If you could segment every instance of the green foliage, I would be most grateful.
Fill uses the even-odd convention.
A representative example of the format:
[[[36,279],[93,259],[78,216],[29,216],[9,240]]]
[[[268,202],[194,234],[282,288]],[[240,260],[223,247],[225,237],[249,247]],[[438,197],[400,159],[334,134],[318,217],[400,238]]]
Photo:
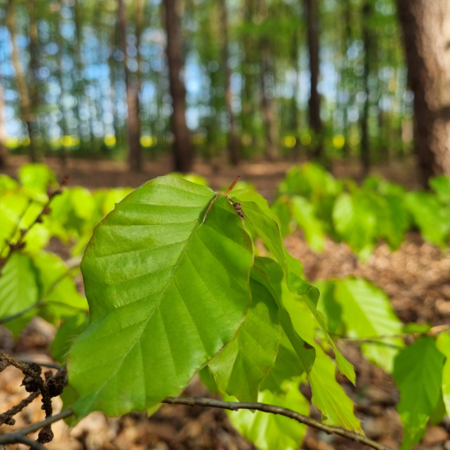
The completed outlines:
[[[433,413],[441,395],[441,386],[444,355],[437,350],[435,340],[430,337],[419,338],[413,345],[404,348],[395,359],[394,364],[393,376],[400,392],[401,399],[397,409],[404,426],[404,432],[401,450],[407,450],[420,441],[425,431],[427,421]]]
[[[447,213],[446,181],[438,178],[433,187],[437,193],[406,193],[402,188],[379,178],[366,179],[361,188],[335,180],[317,165],[292,169],[273,208],[253,189],[235,189],[229,198],[215,193],[199,179],[170,176],[154,179],[131,193],[129,189],[89,191],[80,187],[70,188],[52,200],[50,213],[28,231],[25,248],[18,248],[6,262],[0,275],[0,320],[17,335],[35,314],[58,327],[51,349],[53,357],[62,364],[69,364],[70,383],[63,395],[64,407],[74,407],[79,418],[97,409],[116,416],[133,410],[154,411],[166,396],[178,395],[197,372],[209,389],[227,398],[279,405],[307,414],[308,403],[298,390],[299,383],[311,383],[313,405],[321,411],[323,422],[362,433],[361,425],[353,410],[353,403],[336,379],[336,368],[354,383],[356,373],[330,337],[359,340],[363,356],[393,375],[402,396],[398,408],[404,427],[403,449],[409,449],[422,438],[427,423],[439,423],[450,408],[450,334],[442,333],[435,339],[429,335],[429,325],[401,324],[384,293],[366,280],[351,278],[318,282],[313,286],[304,279],[302,264],[287,253],[281,237],[295,225],[302,227],[309,244],[320,251],[326,234],[349,243],[360,256],[367,256],[379,239],[385,239],[393,249],[399,245],[412,220],[426,237],[443,246],[448,235],[438,229],[438,239],[423,211],[431,212],[431,203],[442,224]],[[22,232],[35,221],[47,201],[47,183],[54,189],[54,177],[43,167],[30,165],[21,171],[21,184],[7,177],[0,176],[0,212],[7,220],[0,222],[2,258],[11,251],[5,241],[17,242]],[[234,426],[261,449],[299,447],[304,435],[304,426],[288,419],[259,412],[243,411],[229,413]],[[56,237],[70,245],[72,254],[79,254],[90,239],[81,265],[88,302],[77,290],[74,279],[79,275],[79,268],[44,250],[49,238]],[[253,240],[261,240],[270,257],[258,256]],[[397,334],[410,333],[413,343],[407,346]],[[246,219],[241,219],[232,205],[239,202]]]
[[[393,361],[398,351],[403,345],[403,341],[398,338],[386,338],[386,336],[394,336],[402,332],[402,324],[395,314],[386,295],[379,289],[366,280],[349,278],[341,280],[335,280],[322,283],[321,288],[327,294],[322,296],[320,308],[324,311],[328,322],[332,324],[332,329],[337,330],[351,338],[372,340],[374,342],[364,342],[361,347],[364,356],[370,361],[375,363],[390,373],[393,367]]]
[[[353,182],[336,180],[320,166],[309,163],[302,166],[295,166],[288,173],[284,181],[280,183],[278,191],[279,195],[271,208],[279,217],[283,237],[292,232],[295,224],[304,231],[306,241],[313,250],[319,252],[324,248],[324,233],[336,240],[346,242],[362,261],[368,258],[380,240],[384,240],[392,250],[397,250],[404,240],[406,232],[414,226],[418,228],[425,240],[442,248],[447,246],[450,233],[450,180],[443,175],[429,181],[435,192],[407,192],[400,186],[378,177],[368,177],[359,188]]]

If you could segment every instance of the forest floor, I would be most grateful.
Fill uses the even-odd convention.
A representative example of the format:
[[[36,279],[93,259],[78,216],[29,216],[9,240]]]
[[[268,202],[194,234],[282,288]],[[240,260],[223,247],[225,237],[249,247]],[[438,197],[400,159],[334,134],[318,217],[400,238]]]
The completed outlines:
[[[382,242],[366,263],[360,262],[346,245],[327,240],[324,252],[319,254],[310,251],[300,231],[286,238],[285,242],[289,252],[302,261],[307,277],[311,280],[337,278],[350,274],[365,277],[384,290],[390,297],[395,310],[402,321],[438,325],[450,323],[450,255],[424,242],[418,234],[411,232],[399,250],[392,252]],[[203,408],[165,405],[150,420],[142,413],[133,413],[117,419],[106,419],[103,414],[95,413],[84,419],[71,431],[62,421],[54,426],[55,440],[46,446],[50,450],[142,450],[146,449],[169,450],[249,450],[255,448],[234,431],[223,411]],[[355,402],[355,409],[367,436],[397,449],[401,441],[401,424],[395,409],[399,394],[390,376],[364,360],[354,345],[346,344],[341,347],[345,355],[355,367],[357,375],[356,387],[342,379],[342,385]],[[123,164],[100,161],[70,161],[66,168],[60,168],[57,160],[45,161],[61,175],[70,173],[72,185],[83,185],[89,188],[125,186],[138,186],[148,179],[170,172],[170,159],[146,163],[143,174],[129,174]],[[213,188],[217,189],[229,184],[239,173],[244,181],[252,182],[265,197],[272,200],[277,185],[292,164],[288,162],[269,163],[262,161],[244,163],[237,169],[228,167],[218,160],[211,163],[197,162],[193,171],[207,178]],[[8,333],[0,328],[0,348],[23,359],[50,361],[48,346],[55,330],[43,321],[33,320],[16,343]],[[0,403],[2,412],[25,397],[24,387],[20,387],[20,372],[8,367],[0,376]],[[310,429],[301,448],[305,450],[364,449],[361,445]],[[372,171],[411,188],[418,188],[412,161],[404,161],[376,168]],[[450,450],[450,419],[443,423],[429,427],[421,444],[417,446],[416,450]],[[19,418],[14,427],[0,426],[0,434],[44,418],[37,399]],[[336,164],[333,170],[336,176],[349,176],[358,179],[358,168],[356,164]],[[209,395],[197,379],[187,389],[186,396],[205,396]],[[15,176],[22,159],[13,158],[7,173]],[[319,419],[319,412],[312,406],[311,415]],[[11,450],[26,447],[11,445]],[[308,390],[302,389],[307,396]]]

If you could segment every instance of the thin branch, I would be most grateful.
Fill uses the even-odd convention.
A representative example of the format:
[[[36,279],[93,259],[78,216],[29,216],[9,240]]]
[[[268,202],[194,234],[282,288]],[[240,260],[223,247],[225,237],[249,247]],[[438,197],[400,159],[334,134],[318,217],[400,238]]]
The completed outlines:
[[[19,361],[24,364],[29,364],[34,363],[39,365],[40,366],[53,369],[60,370],[63,368],[61,365],[55,363],[37,362],[39,361],[26,360],[20,359]]]
[[[191,406],[196,406],[211,407],[235,411],[241,409],[256,410],[268,413],[281,415],[287,417],[314,428],[324,431],[329,434],[335,434],[366,445],[377,450],[391,450],[390,448],[382,444],[376,442],[363,435],[338,427],[326,425],[316,420],[288,409],[272,405],[262,403],[240,402],[228,402],[207,398],[180,398],[168,397],[161,403],[172,404],[177,404]]]
[[[25,229],[20,230],[20,236],[17,242],[13,243],[6,243],[11,248],[5,258],[0,259],[0,276],[3,270],[3,269],[8,261],[16,250],[23,248],[25,245],[24,239],[27,233],[33,228],[36,223],[42,223],[44,216],[50,214],[50,209],[49,207],[53,198],[57,195],[60,195],[62,192],[62,187],[66,185],[69,179],[70,178],[66,176],[61,182],[59,188],[54,191],[48,190],[48,200],[44,205],[41,211],[37,216],[33,222]]]
[[[234,411],[242,409],[252,410],[256,410],[268,413],[281,415],[292,419],[304,424],[323,431],[329,434],[335,434],[366,445],[377,450],[391,450],[391,448],[376,442],[360,434],[337,427],[326,425],[316,420],[288,409],[272,405],[261,403],[228,402],[207,398],[182,398],[168,397],[161,402],[167,404],[176,404],[190,406],[212,407]],[[0,445],[20,442],[16,440],[62,419],[72,416],[74,412],[71,407],[56,415],[51,416],[40,422],[31,425],[15,432],[0,436]]]
[[[29,446],[31,448],[29,449],[38,450],[46,450],[44,446],[40,443],[29,438],[23,435],[17,435],[14,442],[8,442],[11,443],[21,443]]]
[[[24,399],[17,405],[13,407],[4,413],[0,414],[0,425],[5,423],[12,426],[15,422],[13,416],[17,414],[21,411],[39,396],[41,392],[37,391],[39,392],[34,392]]]
[[[0,435],[0,445],[5,444],[10,444],[20,442],[24,442],[17,439],[23,439],[27,434],[35,432],[44,427],[58,421],[71,416],[75,413],[74,412],[71,407],[57,414],[49,417],[42,421],[30,425],[26,427],[11,433]],[[43,446],[39,447],[33,447],[40,450],[44,448]]]
[[[428,336],[435,337],[441,333],[450,331],[450,324],[443,324],[445,325],[440,325],[430,328],[428,331],[420,333],[400,333],[392,335],[370,336],[362,338],[355,338],[343,335],[332,333],[330,333],[334,339],[338,340],[354,342],[365,342],[376,343],[381,340],[409,338],[415,338]]]

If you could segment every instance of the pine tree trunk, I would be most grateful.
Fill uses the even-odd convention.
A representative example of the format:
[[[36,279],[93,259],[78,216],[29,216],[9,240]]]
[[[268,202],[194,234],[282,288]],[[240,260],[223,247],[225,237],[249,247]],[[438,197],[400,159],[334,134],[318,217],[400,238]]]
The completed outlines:
[[[315,147],[312,154],[316,157],[321,157],[323,153],[323,138],[322,133],[323,129],[322,122],[320,115],[320,110],[321,100],[318,90],[318,86],[320,70],[319,49],[319,0],[304,0],[307,19],[308,45],[310,68],[310,86],[309,109],[309,124],[315,135]]]
[[[11,57],[13,66],[16,73],[16,78],[17,86],[20,98],[19,102],[21,113],[21,119],[26,125],[30,141],[29,146],[29,156],[32,163],[37,161],[36,149],[34,139],[31,110],[31,103],[26,79],[20,59],[19,50],[16,41],[16,26],[14,2],[13,0],[8,0],[6,7],[6,24],[11,37],[12,47],[12,52]]]
[[[138,79],[136,75],[130,73],[128,66],[127,45],[127,32],[126,27],[127,23],[125,5],[125,0],[118,0],[118,26],[120,38],[120,46],[124,57],[123,62],[125,74],[127,113],[127,130],[129,151],[128,154],[128,161],[130,170],[135,171],[140,171],[142,167],[142,156],[140,140],[140,134],[139,105],[138,96],[139,92]]]
[[[188,128],[186,122],[186,103],[185,99],[186,91],[184,82],[181,78],[182,60],[181,49],[181,45],[179,33],[179,19],[177,15],[176,6],[177,0],[164,0],[166,22],[167,44],[166,50],[168,59],[170,88],[173,111],[171,121],[171,125],[174,136],[173,152],[174,160],[174,170],[185,173],[190,171],[192,165],[193,155]]]
[[[414,94],[414,129],[415,151],[422,182],[425,186],[429,178],[440,173],[450,175],[450,62],[449,53],[450,31],[450,2],[446,0],[397,0],[398,13],[402,27],[407,60],[409,85]]]
[[[361,117],[361,141],[360,154],[363,177],[367,175],[370,169],[370,147],[368,126],[369,114],[369,97],[370,93],[369,86],[370,60],[373,56],[371,52],[371,43],[369,26],[370,10],[370,5],[367,0],[363,5],[362,18],[363,37],[365,54],[364,59],[364,66],[363,81],[365,94],[366,96]]]
[[[231,77],[231,71],[228,65],[229,54],[228,49],[229,42],[228,35],[228,16],[226,0],[219,0],[218,4],[220,11],[220,17],[222,40],[222,62],[225,75],[225,100],[230,123],[230,132],[228,146],[228,155],[230,163],[235,166],[238,165],[240,157],[239,152],[239,143],[235,117],[232,108]]]

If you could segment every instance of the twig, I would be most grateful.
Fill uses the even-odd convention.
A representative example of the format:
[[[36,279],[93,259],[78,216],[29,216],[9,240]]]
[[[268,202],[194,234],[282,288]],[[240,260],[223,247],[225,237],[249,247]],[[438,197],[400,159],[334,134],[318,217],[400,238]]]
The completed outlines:
[[[190,406],[212,407],[234,411],[242,409],[256,410],[268,413],[281,415],[287,417],[314,428],[324,431],[329,434],[335,434],[366,445],[377,450],[391,450],[390,448],[382,444],[376,442],[360,434],[337,427],[326,425],[316,420],[288,409],[272,405],[261,403],[228,402],[207,398],[182,398],[168,397],[161,402],[167,404],[176,404]],[[0,436],[0,445],[18,442],[16,439],[31,433],[62,419],[72,416],[74,412],[71,407],[58,414],[51,416],[40,422],[31,425],[15,432]]]
[[[227,402],[214,399],[197,397],[193,398],[184,398],[168,397],[161,403],[172,404],[177,404],[191,406],[196,406],[211,407],[235,411],[241,409],[256,410],[268,413],[281,415],[295,420],[301,423],[323,431],[329,434],[335,434],[366,445],[377,450],[391,450],[390,448],[382,444],[376,442],[363,435],[338,427],[326,425],[316,420],[288,409],[272,405],[262,403],[240,402]]]
[[[20,362],[24,364],[29,364],[34,363],[39,365],[40,366],[53,369],[60,370],[63,368],[63,367],[55,363],[48,363],[21,359]]]
[[[30,394],[27,398],[23,399],[19,404],[13,407],[9,410],[1,414],[0,415],[0,426],[4,423],[8,425],[14,425],[15,421],[12,417],[17,414],[21,411],[40,395],[40,391],[34,392]]]
[[[66,185],[69,179],[70,178],[66,176],[61,182],[59,188],[54,191],[48,190],[48,201],[44,205],[41,211],[33,222],[29,226],[28,228],[20,230],[20,236],[17,242],[13,243],[8,242],[10,249],[8,253],[5,258],[0,259],[0,276],[3,269],[8,261],[16,250],[23,248],[25,245],[24,239],[26,235],[33,227],[37,223],[41,223],[44,216],[50,214],[50,209],[49,207],[52,200],[55,196],[62,193],[62,187]]]
[[[5,244],[2,248],[0,252],[0,256],[2,254],[4,250],[8,247],[8,244],[14,237],[19,228],[20,224],[21,221],[25,214],[28,210],[31,204],[33,203],[31,199],[29,199],[27,204],[26,206],[20,215],[10,236],[9,240],[5,238]]]
[[[395,339],[399,339],[411,337],[413,338],[429,336],[434,337],[438,335],[443,332],[450,331],[450,324],[443,324],[445,325],[440,325],[430,328],[428,331],[420,333],[400,333],[392,335],[370,336],[362,338],[353,338],[348,336],[330,333],[335,339],[340,340],[354,342],[363,342],[376,343],[380,340]]]
[[[74,414],[73,410],[69,408],[55,415],[47,417],[45,420],[29,425],[29,426],[8,434],[0,435],[0,445],[5,444],[10,444],[19,442],[23,442],[23,440],[17,440],[19,439],[23,439],[27,434],[35,432],[53,423],[68,417]],[[40,450],[45,448],[43,446],[37,447],[30,447],[32,448],[36,448]],[[36,442],[30,441],[34,444]]]
[[[15,435],[14,437],[14,441],[8,442],[11,443],[21,443],[27,445],[32,449],[35,450],[46,450],[44,446],[40,443],[31,439],[24,435]]]

